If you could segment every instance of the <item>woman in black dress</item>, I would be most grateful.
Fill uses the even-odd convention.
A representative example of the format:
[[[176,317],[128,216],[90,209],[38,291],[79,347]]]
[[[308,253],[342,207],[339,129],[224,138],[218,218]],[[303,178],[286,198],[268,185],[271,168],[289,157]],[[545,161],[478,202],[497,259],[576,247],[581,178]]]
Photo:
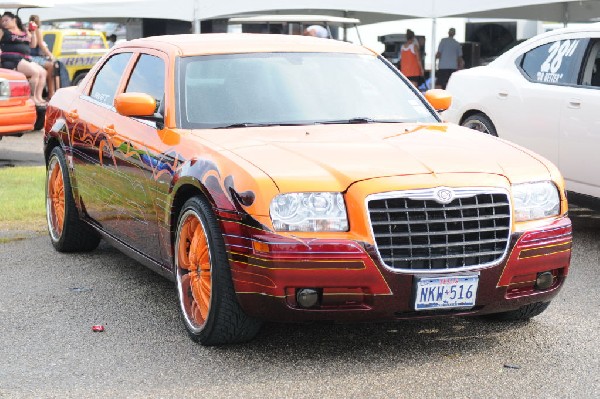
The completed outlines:
[[[32,87],[32,97],[37,106],[41,106],[46,104],[42,96],[42,94],[46,81],[46,71],[40,65],[30,62],[30,48],[31,36],[29,32],[23,28],[19,18],[10,12],[5,12],[2,16],[2,28],[0,32],[0,49],[2,52],[0,55],[0,61],[3,68],[14,69],[26,75],[29,80]]]

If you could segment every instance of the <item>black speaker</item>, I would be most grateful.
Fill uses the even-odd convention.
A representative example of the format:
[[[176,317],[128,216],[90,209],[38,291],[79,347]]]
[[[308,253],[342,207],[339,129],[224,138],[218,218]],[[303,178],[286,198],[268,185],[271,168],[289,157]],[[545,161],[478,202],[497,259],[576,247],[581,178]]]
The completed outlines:
[[[481,65],[480,64],[480,44],[477,42],[466,42],[462,44],[462,48],[464,63],[464,68],[469,68]]]

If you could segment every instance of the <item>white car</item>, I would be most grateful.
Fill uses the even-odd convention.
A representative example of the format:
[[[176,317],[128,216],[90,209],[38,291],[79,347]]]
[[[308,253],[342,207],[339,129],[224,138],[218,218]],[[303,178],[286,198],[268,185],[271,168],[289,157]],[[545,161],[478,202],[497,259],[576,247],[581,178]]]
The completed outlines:
[[[447,88],[453,98],[451,107],[443,114],[444,119],[517,143],[542,155],[558,166],[566,181],[569,199],[597,208],[600,202],[600,24],[591,24],[585,27],[561,29],[542,34],[528,40],[505,53],[487,66],[458,71],[452,75]]]

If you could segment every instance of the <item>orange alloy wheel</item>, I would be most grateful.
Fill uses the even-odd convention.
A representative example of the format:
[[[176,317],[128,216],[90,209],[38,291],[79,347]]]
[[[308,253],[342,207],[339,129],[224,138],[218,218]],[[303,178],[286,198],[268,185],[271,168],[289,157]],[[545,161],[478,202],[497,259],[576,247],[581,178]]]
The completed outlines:
[[[59,240],[62,234],[65,216],[65,198],[64,181],[61,167],[57,158],[53,157],[49,165],[47,185],[47,216],[50,232],[52,237],[55,241]]]
[[[212,288],[210,254],[210,250],[204,227],[198,215],[194,211],[189,211],[183,217],[178,234],[177,253],[178,280],[181,304],[186,322],[192,331],[200,331],[206,322],[209,313]]]

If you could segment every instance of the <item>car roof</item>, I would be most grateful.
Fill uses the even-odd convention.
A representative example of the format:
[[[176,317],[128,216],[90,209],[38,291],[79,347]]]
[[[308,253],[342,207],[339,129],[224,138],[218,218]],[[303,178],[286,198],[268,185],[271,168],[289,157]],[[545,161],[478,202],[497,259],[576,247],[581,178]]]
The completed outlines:
[[[600,31],[600,23],[591,23],[583,25],[572,27],[560,28],[551,30],[537,35],[532,38],[538,39],[546,37],[550,37],[556,35],[585,32],[596,32]]]
[[[116,48],[131,47],[138,47],[151,48],[168,52],[175,52],[183,56],[244,53],[279,52],[330,52],[363,54],[374,55],[373,51],[361,46],[337,40],[295,35],[219,33],[221,34],[192,34],[156,36],[133,40],[121,43],[115,46]]]
[[[507,62],[510,63],[515,54],[521,54],[522,49],[530,47],[532,43],[535,43],[543,40],[547,38],[558,37],[569,34],[591,32],[600,32],[600,22],[598,23],[591,23],[579,26],[554,29],[534,36],[520,43],[502,54],[488,65],[492,65],[490,66],[501,65]]]

